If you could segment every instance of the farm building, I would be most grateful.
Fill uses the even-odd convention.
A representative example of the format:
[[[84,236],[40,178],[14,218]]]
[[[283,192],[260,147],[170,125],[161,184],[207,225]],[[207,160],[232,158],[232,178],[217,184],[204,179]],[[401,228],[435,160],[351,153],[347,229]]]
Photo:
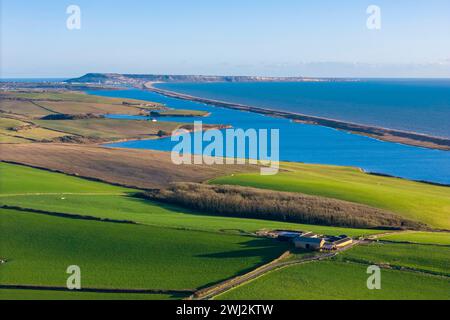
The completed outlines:
[[[313,250],[319,250],[323,247],[325,243],[324,239],[320,237],[307,235],[305,236],[302,235],[294,239],[293,242],[296,248],[308,249]]]

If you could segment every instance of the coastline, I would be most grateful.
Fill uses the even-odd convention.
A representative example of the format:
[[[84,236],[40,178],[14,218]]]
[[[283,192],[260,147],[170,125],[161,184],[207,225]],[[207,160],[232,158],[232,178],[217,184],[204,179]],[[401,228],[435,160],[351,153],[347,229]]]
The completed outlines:
[[[242,104],[228,102],[217,100],[198,97],[157,88],[152,85],[159,82],[145,82],[142,87],[147,90],[170,97],[202,103],[237,110],[253,112],[274,117],[280,117],[290,119],[298,123],[318,125],[332,128],[355,134],[371,137],[379,140],[407,145],[445,151],[450,151],[450,138],[439,137],[413,132],[391,129],[386,128],[360,124],[333,119],[311,116],[303,114],[250,106]]]

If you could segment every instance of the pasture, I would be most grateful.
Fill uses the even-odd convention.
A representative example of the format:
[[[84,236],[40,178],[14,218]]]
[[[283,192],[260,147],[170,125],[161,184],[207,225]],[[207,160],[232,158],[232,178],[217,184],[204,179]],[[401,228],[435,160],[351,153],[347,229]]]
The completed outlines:
[[[332,198],[364,204],[396,213],[406,218],[424,223],[435,228],[450,229],[450,188],[411,181],[397,178],[385,177],[367,174],[356,168],[320,165],[312,165],[296,163],[282,163],[280,172],[274,176],[263,176],[251,173],[215,178],[209,182],[216,184],[240,185],[274,190],[295,192]]]

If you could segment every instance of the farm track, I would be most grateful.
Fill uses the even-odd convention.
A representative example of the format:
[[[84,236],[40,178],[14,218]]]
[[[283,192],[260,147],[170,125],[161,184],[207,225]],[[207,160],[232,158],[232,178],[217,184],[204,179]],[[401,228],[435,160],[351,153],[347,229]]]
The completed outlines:
[[[356,245],[361,243],[365,243],[364,241],[356,240],[349,246],[334,252],[322,254],[311,257],[307,257],[289,261],[282,261],[284,257],[289,255],[284,254],[278,258],[243,275],[235,277],[218,284],[199,290],[192,295],[187,299],[194,300],[209,300],[220,294],[259,277],[274,270],[294,265],[298,265],[310,262],[323,260],[331,258],[335,256],[340,252],[347,250]]]

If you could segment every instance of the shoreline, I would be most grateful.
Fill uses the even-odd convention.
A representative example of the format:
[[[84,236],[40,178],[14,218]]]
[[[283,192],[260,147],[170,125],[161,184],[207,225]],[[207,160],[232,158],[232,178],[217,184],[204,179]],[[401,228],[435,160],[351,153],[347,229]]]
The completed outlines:
[[[265,108],[257,107],[211,99],[198,97],[154,87],[153,84],[161,82],[148,82],[143,84],[142,89],[150,91],[170,97],[222,107],[236,110],[253,112],[274,117],[286,118],[299,123],[323,126],[356,134],[373,138],[384,141],[425,148],[446,151],[450,151],[450,138],[439,137],[413,132],[391,129],[386,128],[360,124],[333,119],[302,114]]]

